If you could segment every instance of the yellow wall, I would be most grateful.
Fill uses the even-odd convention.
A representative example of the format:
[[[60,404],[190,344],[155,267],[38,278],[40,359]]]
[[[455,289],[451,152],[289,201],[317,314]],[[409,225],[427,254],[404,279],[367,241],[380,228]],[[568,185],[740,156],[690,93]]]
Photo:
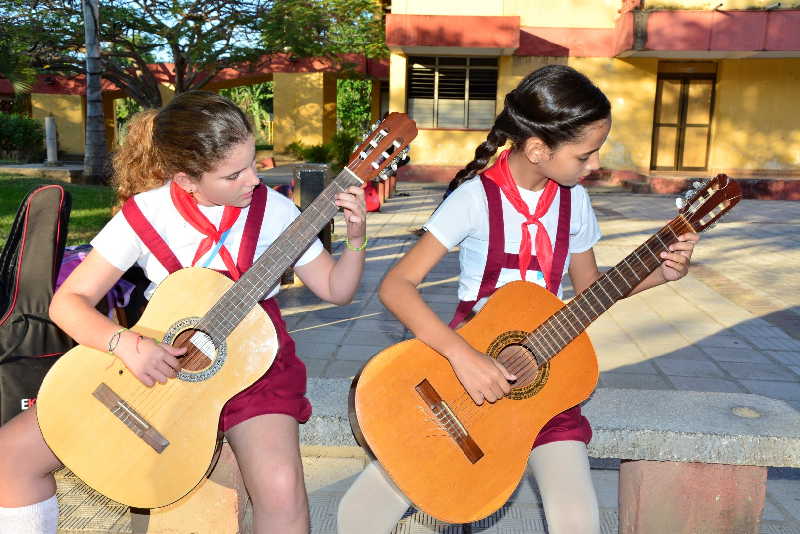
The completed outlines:
[[[709,169],[770,169],[774,170],[797,169],[800,165],[800,110],[796,104],[800,79],[800,58],[785,59],[721,60],[718,67],[715,108],[712,120],[711,144],[709,158]]]
[[[611,104],[612,114],[612,129],[606,142],[600,152],[601,165],[605,168],[619,170],[632,170],[647,171],[650,163],[652,130],[657,78],[657,60],[649,58],[610,59],[606,58],[570,58],[569,65],[586,75],[605,93]]]
[[[275,73],[274,78],[274,104],[275,130],[274,147],[277,152],[284,152],[287,145],[295,141],[308,145],[317,145],[328,141],[334,135],[336,123],[336,79],[334,74],[317,72],[300,74],[294,73]]]
[[[585,74],[597,84],[607,96],[612,106],[613,127],[608,139],[600,153],[603,166],[617,170],[644,170],[649,166],[653,113],[653,102],[656,86],[657,60],[648,58],[610,59],[606,58],[526,57],[500,57],[498,76],[497,114],[501,111],[505,94],[512,90],[527,74],[546,64],[568,64]],[[467,131],[459,130],[425,129],[412,144],[411,156],[413,164],[432,165],[462,165],[471,160],[475,149],[486,137],[488,130]]]
[[[649,166],[653,115],[657,76],[657,60],[649,58],[630,58],[626,59],[565,57],[509,57],[501,62],[501,78],[498,84],[498,104],[502,107],[502,96],[513,89],[529,73],[546,64],[567,64],[586,75],[605,93],[611,104],[613,125],[607,141],[600,152],[601,162],[604,167],[619,170],[643,170]]]
[[[415,140],[411,144],[410,156],[411,164],[420,165],[452,165],[463,166],[474,158],[474,152],[478,145],[487,139],[488,130],[456,130],[434,129],[422,129]]]
[[[406,78],[407,60],[405,56],[401,54],[393,52],[390,56],[389,75],[389,81],[390,85],[389,92],[389,107],[390,111],[399,112],[406,112]]]
[[[441,15],[500,16],[519,16],[521,26],[610,28],[614,26],[620,4],[618,1],[610,0],[601,1],[593,0],[569,0],[557,1],[509,0],[392,0],[392,14]]]
[[[79,95],[47,94],[34,93],[31,96],[32,118],[44,121],[44,117],[51,115],[55,118],[58,140],[58,148],[66,154],[71,155],[81,155],[84,151],[84,114],[85,116],[83,97]]]

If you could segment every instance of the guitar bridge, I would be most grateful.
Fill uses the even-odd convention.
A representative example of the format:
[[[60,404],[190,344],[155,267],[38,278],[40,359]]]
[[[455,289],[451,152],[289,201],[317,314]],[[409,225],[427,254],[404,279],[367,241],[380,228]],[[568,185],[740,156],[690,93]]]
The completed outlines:
[[[484,456],[484,453],[478,446],[470,435],[464,424],[460,421],[450,407],[441,397],[426,378],[414,388],[432,412],[441,426],[457,444],[470,462],[474,464]]]
[[[146,443],[157,452],[160,453],[169,445],[169,441],[153,427],[112,389],[104,383],[101,383],[92,394],[109,409],[109,411]]]

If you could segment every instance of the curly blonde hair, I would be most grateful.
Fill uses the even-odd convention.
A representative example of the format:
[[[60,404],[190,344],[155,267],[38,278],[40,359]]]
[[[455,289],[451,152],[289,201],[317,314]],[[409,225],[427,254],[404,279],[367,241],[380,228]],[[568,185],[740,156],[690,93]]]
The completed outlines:
[[[161,186],[180,171],[198,180],[203,174],[210,171],[225,158],[233,147],[253,137],[253,130],[245,114],[230,100],[214,93],[205,91],[190,91],[176,96],[169,104],[160,110],[145,110],[135,115],[129,124],[128,133],[121,147],[114,156],[112,182],[117,192],[118,208],[129,198],[138,193]]]

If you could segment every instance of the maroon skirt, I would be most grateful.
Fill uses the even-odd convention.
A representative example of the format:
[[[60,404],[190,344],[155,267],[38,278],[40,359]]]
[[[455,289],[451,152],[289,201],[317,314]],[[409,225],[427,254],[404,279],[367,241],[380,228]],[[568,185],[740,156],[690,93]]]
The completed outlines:
[[[279,348],[274,361],[269,370],[253,384],[230,399],[223,408],[219,425],[220,430],[224,432],[239,423],[253,417],[266,414],[285,414],[293,417],[300,423],[305,423],[310,417],[313,408],[305,395],[306,391],[307,374],[305,365],[296,355],[294,341],[289,335],[275,300],[271,298],[260,303],[274,324],[278,336]]]
[[[590,424],[587,418],[582,415],[580,406],[575,406],[553,417],[541,430],[534,441],[533,448],[548,443],[559,441],[581,441],[588,445],[592,437],[592,432]]]

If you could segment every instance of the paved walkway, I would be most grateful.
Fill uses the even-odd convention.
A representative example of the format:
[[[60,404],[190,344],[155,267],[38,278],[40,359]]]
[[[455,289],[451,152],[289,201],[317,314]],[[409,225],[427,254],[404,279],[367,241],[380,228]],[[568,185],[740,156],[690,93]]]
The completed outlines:
[[[743,200],[717,227],[704,234],[694,256],[692,269],[685,279],[619,302],[588,329],[601,366],[600,385],[611,387],[757,393],[786,401],[800,411],[800,231],[800,202]],[[338,308],[321,303],[303,287],[286,288],[280,295],[281,306],[300,355],[307,365],[310,377],[350,379],[373,354],[411,335],[382,305],[376,295],[378,284],[390,266],[418,239],[412,231],[420,227],[440,200],[443,186],[402,183],[398,194],[368,220],[370,241],[364,281],[352,304]],[[598,190],[591,194],[604,236],[595,249],[600,266],[609,268],[632,251],[675,214],[674,201],[669,197]],[[363,464],[363,458],[304,457],[314,533],[335,534],[335,505]],[[767,498],[761,533],[800,534],[800,469],[770,469]],[[526,479],[508,504],[491,517],[473,525],[473,533],[544,533],[545,529],[539,498],[531,481]],[[424,297],[442,318],[449,320],[456,302],[457,254],[450,252],[421,285]],[[123,511],[111,512],[109,503],[86,500],[70,524],[62,517],[63,532],[129,532]],[[592,474],[599,495],[603,533],[617,532],[617,467],[614,462],[594,460]],[[441,525],[417,512],[404,518],[394,533],[461,533],[460,527]],[[62,479],[59,494],[82,491],[74,480]],[[342,247],[342,218],[336,220],[334,254]],[[89,504],[97,507],[96,515],[91,519]]]
[[[800,411],[800,231],[800,202],[743,200],[716,226],[703,235],[694,257],[694,266],[686,278],[619,302],[588,329],[601,366],[600,385],[610,387],[755,393],[787,401]],[[405,183],[382,211],[369,216],[370,245],[364,284],[351,305],[337,308],[323,305],[301,287],[281,293],[282,308],[311,377],[351,377],[375,352],[412,335],[379,303],[376,285],[391,265],[417,240],[412,231],[420,227],[441,199],[442,186]],[[591,193],[604,237],[595,248],[600,267],[614,266],[676,214],[672,197],[622,193],[612,190]],[[800,532],[800,470],[772,469],[761,532]],[[473,527],[479,532],[544,532],[540,503],[529,482],[524,482],[512,502],[513,514],[504,509]],[[457,252],[450,252],[424,282],[421,289],[426,300],[443,319],[449,320],[456,302]],[[593,476],[599,494],[604,532],[616,532],[617,472],[613,463],[596,461]],[[334,502],[352,479],[310,491],[319,532],[333,533]],[[395,532],[461,532],[441,525],[432,530],[431,518],[415,516],[405,519]]]

